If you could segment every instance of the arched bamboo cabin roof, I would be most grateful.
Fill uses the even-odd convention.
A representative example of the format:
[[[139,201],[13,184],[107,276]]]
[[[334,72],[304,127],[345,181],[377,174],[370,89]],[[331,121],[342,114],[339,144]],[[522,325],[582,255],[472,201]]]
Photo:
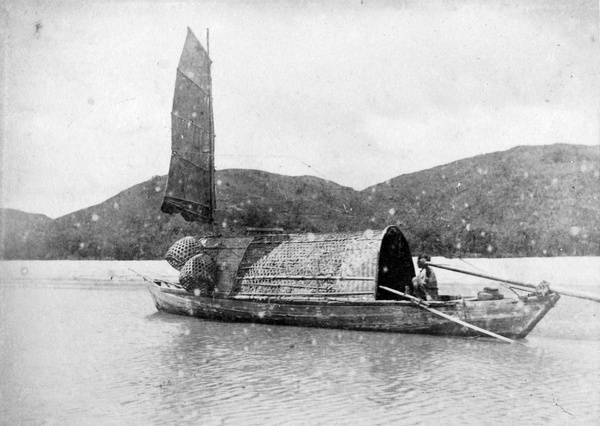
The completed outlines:
[[[241,299],[271,299],[346,300],[371,301],[391,298],[386,292],[378,292],[378,286],[382,285],[403,291],[415,275],[414,268],[408,244],[398,227],[390,226],[383,230],[369,230],[362,232],[314,234],[279,234],[231,239],[209,238],[204,247],[218,264],[218,272],[216,294]]]

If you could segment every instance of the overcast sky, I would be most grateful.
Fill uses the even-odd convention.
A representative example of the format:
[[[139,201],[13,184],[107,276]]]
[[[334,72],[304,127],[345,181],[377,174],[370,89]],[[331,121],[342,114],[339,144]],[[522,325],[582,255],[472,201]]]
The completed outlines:
[[[210,28],[216,143],[216,168],[250,168],[291,175],[315,175],[359,190],[390,178],[485,153],[505,150],[515,146],[561,143],[599,145],[599,91],[598,2],[482,1],[352,1],[346,2],[284,1],[172,1],[166,2],[38,1],[3,1],[0,28],[2,39],[2,206],[55,217],[99,203],[133,185],[168,172],[170,153],[170,120],[175,74],[188,26],[205,45],[206,29]]]

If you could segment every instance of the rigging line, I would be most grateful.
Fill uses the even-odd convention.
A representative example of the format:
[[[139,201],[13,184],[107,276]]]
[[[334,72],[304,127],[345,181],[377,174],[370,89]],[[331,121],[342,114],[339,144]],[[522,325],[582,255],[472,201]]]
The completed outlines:
[[[468,262],[463,258],[459,256],[457,259],[473,268],[474,269],[481,271],[483,273],[487,271],[483,270],[475,265],[472,264]],[[518,296],[519,295],[514,289],[514,288],[502,282],[499,282],[499,284],[513,292],[514,294]]]
[[[508,289],[512,291],[515,295],[519,296],[520,295],[516,292],[515,287],[512,287],[501,282],[499,283],[504,286]],[[522,290],[520,291],[525,291],[523,290]]]
[[[302,160],[297,157],[289,147],[284,138],[280,136],[274,137],[272,130],[267,130],[275,140],[277,140],[284,145],[286,150],[291,154],[290,156],[304,165],[315,172],[321,175],[321,177],[327,180],[334,182],[334,181],[319,170],[316,169],[309,164]],[[230,87],[241,96],[242,93],[239,88],[235,82],[230,82]],[[261,118],[260,114],[256,110],[252,111],[260,118]]]
[[[475,269],[480,270],[478,271],[485,272],[485,271],[472,264],[459,255],[458,256],[454,256],[452,252],[448,249],[446,249],[443,245],[439,244],[431,244],[440,251],[444,257],[451,259],[454,258],[459,260],[470,266]],[[445,221],[450,221],[445,219],[441,218],[439,218]]]
[[[486,272],[486,271],[466,261],[463,257],[457,257],[455,258],[465,263],[474,269],[481,271],[482,273]],[[507,289],[511,291],[516,295],[520,295],[515,291],[514,287],[511,286],[500,281],[498,283]]]
[[[457,258],[474,269],[481,271],[482,273],[487,271],[485,271],[475,265],[472,264],[468,262],[464,259],[460,257]],[[518,296],[518,294],[513,288],[506,284],[502,282],[499,282],[499,284],[506,288],[510,290]]]
[[[295,160],[301,163],[318,174],[323,178],[332,182],[336,182],[334,180],[327,176],[319,170],[292,154],[290,155],[261,155],[239,154],[219,154],[219,157],[242,157],[255,158],[253,157],[262,158],[290,158]]]
[[[333,180],[324,174],[299,158],[292,154],[292,157],[303,164],[310,169],[316,172],[321,175],[324,179],[331,181]]]
[[[469,262],[459,255],[458,256],[454,256],[448,249],[445,249],[441,246],[436,246],[443,249],[440,251],[445,251],[446,253],[450,253],[450,258],[455,258],[468,265],[474,269],[478,270],[484,273],[485,271]],[[451,220],[445,219],[441,216],[440,219],[449,222],[451,222]],[[511,287],[507,286],[505,287],[507,288],[514,292],[514,291]],[[443,256],[448,258],[446,254],[442,254]],[[515,294],[517,294],[516,291]]]
[[[294,158],[293,156],[287,155],[260,155],[240,154],[219,154],[219,157],[254,157],[263,158],[267,157],[272,158]]]
[[[515,291],[514,287],[510,286],[507,284],[500,281],[498,281],[498,283],[507,289],[511,291],[516,295],[519,296],[519,294]],[[471,264],[462,258],[457,258],[473,268],[482,272],[483,273],[487,272],[476,266]]]
[[[486,272],[485,271],[475,265],[474,265],[470,263],[462,257],[460,255],[455,257],[449,250],[440,245],[436,246],[439,250],[441,247],[442,256],[446,257],[447,258],[455,258],[468,265],[474,269],[478,270],[482,272]],[[500,284],[510,290],[518,296],[518,294],[513,288],[509,286],[504,283],[500,282]],[[450,257],[446,255],[450,252]],[[407,228],[412,230],[411,228],[407,227]]]
[[[315,240],[301,240],[295,241],[285,240],[283,241],[291,245],[309,244],[322,245],[326,245],[326,243],[334,242],[343,243],[347,241],[343,238],[325,238],[327,239]],[[282,241],[269,241],[269,237],[262,237],[265,239],[254,241],[250,244],[280,244]],[[352,242],[361,241],[379,241],[375,238],[357,237],[352,239]],[[339,252],[346,251],[345,250],[339,250]],[[282,235],[288,235],[287,233]]]
[[[464,263],[465,263],[470,266],[480,271],[485,272],[482,270],[478,267],[470,263],[463,258],[459,256],[457,259]]]
[[[478,267],[468,262],[464,259],[460,257],[456,258],[470,266],[474,269],[481,271],[482,273],[487,271],[485,271]],[[511,291],[516,295],[518,296],[519,294],[510,286],[502,282],[497,282],[501,285],[507,289]]]

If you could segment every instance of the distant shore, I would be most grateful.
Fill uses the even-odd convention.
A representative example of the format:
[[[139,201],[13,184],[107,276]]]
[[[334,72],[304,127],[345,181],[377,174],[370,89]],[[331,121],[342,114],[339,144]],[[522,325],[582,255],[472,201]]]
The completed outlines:
[[[44,282],[59,281],[63,283],[87,283],[94,284],[101,283],[108,284],[112,283],[119,284],[141,284],[145,282],[141,275],[151,278],[160,278],[174,281],[178,280],[178,271],[173,268],[164,260],[148,261],[105,261],[53,260],[49,261],[39,260],[11,260],[9,261],[0,261],[0,282]]]
[[[50,261],[36,260],[0,261],[0,283],[5,284],[34,284],[51,283],[58,284],[62,287],[71,285],[110,286],[114,284],[126,286],[140,286],[146,282],[140,275],[150,278],[158,278],[177,282],[179,273],[164,260],[142,261],[122,261],[54,260]],[[521,258],[489,259],[485,258],[463,259],[448,259],[434,256],[433,262],[504,278],[535,284],[545,281],[563,286],[587,287],[600,290],[600,257]],[[444,270],[436,269],[436,274],[441,287],[455,284],[480,286],[492,281]]]

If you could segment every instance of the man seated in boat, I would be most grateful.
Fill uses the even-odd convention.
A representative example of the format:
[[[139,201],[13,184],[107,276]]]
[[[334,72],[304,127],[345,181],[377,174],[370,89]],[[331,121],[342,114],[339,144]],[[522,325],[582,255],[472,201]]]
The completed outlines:
[[[421,270],[417,276],[412,279],[412,288],[407,286],[405,290],[407,293],[419,298],[429,300],[438,300],[438,291],[437,280],[434,271],[425,263],[430,261],[431,257],[427,254],[423,253],[418,256],[417,265]]]

